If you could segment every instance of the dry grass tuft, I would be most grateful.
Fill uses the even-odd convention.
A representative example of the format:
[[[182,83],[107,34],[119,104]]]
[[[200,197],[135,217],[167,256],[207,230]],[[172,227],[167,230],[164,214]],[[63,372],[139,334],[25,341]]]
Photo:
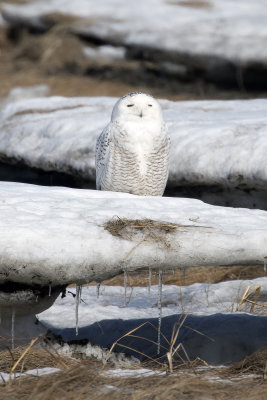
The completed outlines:
[[[95,364],[87,365],[84,363],[80,362],[77,366],[69,368],[68,370],[38,377],[29,376],[18,378],[12,386],[5,386],[2,391],[2,395],[1,399],[6,400],[12,399],[29,400],[48,400],[53,399],[79,399],[98,398],[95,392],[97,384],[104,380],[101,377],[100,371],[103,367]],[[0,388],[0,395],[1,393],[1,386]]]
[[[108,221],[104,224],[104,228],[110,232],[114,236],[121,237],[119,238],[130,240],[137,232],[152,231],[157,231],[163,233],[168,233],[172,232],[182,225],[178,225],[170,223],[165,223],[161,221],[156,221],[148,219],[138,219],[134,220],[122,218],[117,217]]]
[[[264,347],[258,351],[246,357],[242,360],[228,367],[225,371],[228,375],[233,375],[252,374],[256,374],[261,376],[265,379],[267,379],[267,347]]]
[[[267,395],[267,386],[262,379],[250,377],[251,378],[237,377],[233,380],[229,379],[220,379],[218,375],[218,370],[211,369],[208,373],[195,373],[185,371],[168,375],[137,375],[133,377],[125,376],[110,376],[104,373],[107,370],[96,363],[87,363],[81,362],[79,366],[68,371],[63,371],[54,374],[38,377],[26,377],[20,380],[19,384],[8,387],[0,388],[0,394],[2,400],[80,400],[115,400],[119,399],[140,400],[146,399],[169,400],[227,400],[225,399],[238,400],[244,399],[251,400],[265,400]]]
[[[135,220],[121,218],[117,217],[110,220],[104,224],[104,228],[110,233],[114,236],[118,237],[125,240],[129,240],[137,243],[124,258],[122,262],[125,262],[138,246],[145,242],[156,242],[158,246],[170,250],[171,248],[170,234],[176,230],[179,226],[175,224],[170,223],[166,223],[159,221],[154,221],[149,219]]]
[[[171,236],[176,230],[184,231],[189,229],[208,228],[210,227],[191,225],[184,225],[146,219],[138,219],[134,220],[130,219],[116,217],[108,221],[104,225],[105,229],[114,236],[118,237],[125,240],[135,241],[137,243],[130,252],[126,256],[123,261],[126,261],[130,254],[143,242],[156,242],[158,246],[170,250],[172,246]],[[175,246],[177,249],[177,242]]]
[[[67,369],[69,368],[69,366],[74,364],[74,360],[66,362],[64,358],[58,354],[51,344],[45,344],[41,337],[37,337],[27,346],[19,346],[12,350],[8,349],[0,351],[0,371],[8,373],[13,372],[24,372],[33,369],[38,369],[46,367],[53,367]],[[38,342],[38,346],[34,345]]]
[[[236,311],[241,311],[242,307],[242,306],[244,303],[248,303],[251,305],[250,310],[250,312],[253,312],[255,305],[259,305],[257,304],[257,300],[259,297],[261,289],[261,286],[257,285],[251,288],[251,285],[248,285],[244,292],[238,305]]]
[[[69,359],[63,357],[65,363],[69,363],[69,368],[52,374],[37,377],[27,376],[16,379],[13,385],[0,386],[0,400],[89,400],[115,400],[119,399],[139,400],[143,399],[186,400],[219,400],[228,399],[239,400],[245,398],[249,400],[265,400],[267,396],[267,386],[265,378],[266,370],[267,349],[262,349],[262,351],[254,354],[230,367],[224,368],[209,368],[199,360],[195,360],[191,366],[188,365],[176,370],[173,374],[160,374],[156,370],[154,375],[136,373],[134,376],[108,374],[105,372],[112,371],[109,364],[103,366],[101,362],[89,359],[77,362],[75,366]],[[42,366],[56,366],[42,349],[31,348],[31,353],[35,355],[35,361],[27,365],[32,369],[38,360],[43,362]],[[18,348],[13,353],[17,358],[21,352],[17,354]],[[246,379],[245,374],[249,374]],[[143,366],[147,366],[146,362]]]
[[[148,219],[129,219],[116,217],[108,221],[104,224],[104,228],[110,232],[114,236],[120,237],[124,239],[130,240],[132,235],[139,231],[140,232],[148,231],[150,232],[152,231],[164,233],[166,234],[171,233],[178,229],[183,230],[201,228],[210,228],[209,226],[189,225],[176,224],[168,222],[159,221]]]
[[[212,9],[213,7],[212,3],[208,2],[210,1],[200,0],[167,0],[167,3],[172,5],[176,5],[185,7],[203,9]]]
[[[146,337],[141,336],[138,332],[141,328],[147,325],[158,333],[158,327],[154,325],[149,321],[143,323],[128,332],[116,340],[112,345],[106,357],[106,362],[108,361],[112,352],[116,347],[131,350],[141,355],[143,360],[142,364],[147,367],[154,368],[170,373],[183,369],[189,370],[195,373],[195,368],[202,366],[209,366],[205,361],[198,358],[191,361],[182,343],[177,340],[181,329],[187,319],[187,315],[182,315],[174,326],[170,340],[161,332],[160,333],[161,338],[160,347],[160,351],[161,355],[157,356],[151,356],[140,351],[133,346],[125,345],[122,341],[124,338],[129,337],[143,341],[150,345],[151,343],[158,347],[158,343]],[[194,331],[202,335],[202,333],[196,330]]]

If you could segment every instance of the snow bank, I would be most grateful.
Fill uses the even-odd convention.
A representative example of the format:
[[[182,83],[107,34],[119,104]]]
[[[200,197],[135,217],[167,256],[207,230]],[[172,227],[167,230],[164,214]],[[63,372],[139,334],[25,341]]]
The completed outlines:
[[[245,64],[250,61],[267,62],[267,27],[266,23],[267,13],[267,8],[265,0],[224,0],[208,0],[200,3],[196,2],[176,1],[152,0],[137,0],[131,4],[122,0],[103,0],[96,4],[94,0],[79,0],[74,3],[64,0],[53,0],[46,2],[36,0],[29,4],[17,5],[4,4],[4,15],[7,21],[24,23],[42,28],[48,27],[42,17],[50,13],[61,13],[68,14],[86,19],[83,23],[76,23],[75,30],[108,41],[112,40],[125,45],[142,46],[184,54],[216,56]]]
[[[76,317],[75,312],[76,298],[73,296],[77,293],[75,287],[68,288],[65,298],[58,297],[52,306],[38,315],[39,320],[51,330],[61,330],[65,339],[70,340],[85,339],[86,327],[105,320],[125,320],[152,318],[158,318],[158,285],[152,285],[149,292],[148,287],[127,287],[127,306],[125,307],[124,293],[125,288],[121,286],[111,286],[101,285],[98,298],[95,285],[83,286],[81,300],[79,307],[79,336],[75,334]],[[258,300],[259,306],[255,306],[254,313],[263,313],[265,309],[260,307],[267,295],[267,276],[252,280],[240,280],[221,282],[216,284],[198,283],[186,286],[163,285],[162,294],[162,316],[165,317],[173,315],[186,314],[202,316],[223,313],[235,313],[248,286],[252,288],[260,286],[260,296]],[[241,310],[248,313],[252,304],[243,302]]]
[[[260,278],[250,281],[231,281],[214,284],[196,284],[184,287],[163,285],[161,352],[163,356],[169,348],[169,343],[164,338],[170,339],[175,323],[182,325],[176,343],[182,343],[191,359],[199,357],[210,363],[224,363],[237,361],[262,347],[267,345],[267,317],[251,315],[242,313],[234,313],[247,286],[254,287],[260,285],[263,300],[266,295],[267,285],[267,278]],[[57,299],[53,306],[38,316],[41,322],[57,335],[61,335],[64,341],[70,342],[89,341],[83,348],[78,344],[79,351],[85,354],[96,356],[96,348],[91,345],[108,348],[125,334],[145,323],[144,327],[139,329],[134,333],[140,338],[127,337],[118,342],[135,350],[130,351],[126,347],[116,346],[114,350],[139,357],[138,351],[150,356],[156,356],[156,345],[150,341],[157,342],[158,312],[157,305],[157,286],[152,286],[149,294],[147,288],[141,287],[128,288],[129,300],[127,307],[124,306],[124,288],[120,287],[101,286],[100,297],[96,299],[96,290],[95,286],[83,287],[82,300],[79,306],[79,335],[75,336],[75,299],[68,293],[64,299]],[[98,351],[100,358],[107,356]],[[75,288],[70,288],[71,292],[75,293]],[[148,321],[153,324],[156,329],[152,328]],[[247,310],[244,303],[242,310]],[[185,323],[181,323],[186,315]],[[185,358],[183,351],[179,353]]]
[[[224,188],[255,189],[266,191],[267,177],[267,164],[265,160],[267,152],[267,119],[266,114],[267,100],[230,101],[201,101],[173,102],[161,100],[164,116],[171,135],[171,160],[168,187],[211,185],[216,185]],[[111,112],[116,99],[104,97],[88,98],[73,98],[51,97],[41,99],[27,100],[8,105],[0,114],[0,159],[13,163],[21,163],[48,171],[64,172],[91,182],[95,181],[94,155],[96,139],[110,119]]]
[[[263,264],[267,256],[267,213],[263,211],[217,207],[208,205],[198,200],[135,196],[122,193],[81,190],[0,182],[0,283],[11,281],[29,284],[52,285],[63,285],[75,282],[80,284],[94,280],[99,281],[117,274],[126,269],[137,269],[143,267],[164,268],[174,268],[203,265]],[[104,224],[111,220],[115,221],[119,219],[150,219],[168,224],[173,223],[177,225],[172,229],[153,229],[154,234],[150,235],[151,230],[129,228],[121,238],[105,228]]]

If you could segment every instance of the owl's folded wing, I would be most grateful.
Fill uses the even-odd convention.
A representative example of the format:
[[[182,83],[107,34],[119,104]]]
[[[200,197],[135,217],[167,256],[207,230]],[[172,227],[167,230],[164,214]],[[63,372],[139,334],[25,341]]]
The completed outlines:
[[[97,190],[101,190],[101,186],[102,176],[105,175],[105,170],[109,156],[111,142],[112,140],[112,134],[111,136],[112,128],[112,124],[108,124],[105,128],[100,135],[97,140],[96,147],[95,155],[96,175],[96,188]]]

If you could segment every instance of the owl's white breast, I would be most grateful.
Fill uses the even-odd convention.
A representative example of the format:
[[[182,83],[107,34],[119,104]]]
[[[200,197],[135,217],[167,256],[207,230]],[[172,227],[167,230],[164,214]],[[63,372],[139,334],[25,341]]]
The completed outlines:
[[[119,124],[118,129],[115,130],[115,139],[119,142],[121,147],[135,156],[137,163],[136,167],[138,168],[140,175],[145,175],[147,172],[147,166],[148,157],[163,139],[163,131],[165,131],[163,124],[159,124],[155,121],[151,120],[145,121],[140,118],[140,122],[135,122],[131,121],[131,123],[127,122],[122,124]]]

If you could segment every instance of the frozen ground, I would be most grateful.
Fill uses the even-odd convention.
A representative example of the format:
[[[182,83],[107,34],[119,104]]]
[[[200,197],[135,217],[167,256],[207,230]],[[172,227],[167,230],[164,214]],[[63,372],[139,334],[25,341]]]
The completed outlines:
[[[213,185],[228,189],[235,188],[241,192],[245,189],[256,189],[265,191],[267,182],[267,165],[265,161],[267,150],[267,121],[266,114],[267,100],[233,101],[194,101],[180,102],[160,101],[171,138],[171,157],[168,187],[195,186],[205,185],[209,187]],[[80,98],[49,97],[41,99],[26,100],[10,104],[0,112],[0,149],[1,159],[13,163],[21,163],[47,171],[63,172],[90,181],[94,186],[95,178],[94,156],[96,139],[110,119],[111,111],[117,99],[108,97]],[[264,208],[264,201],[257,205],[257,194],[250,200],[251,206]]]
[[[74,3],[66,0],[53,0],[46,2],[36,0],[22,5],[4,5],[4,14],[9,21],[22,21],[34,26],[45,27],[46,25],[42,17],[47,14],[57,12],[83,18],[82,22],[76,23],[75,30],[102,39],[107,42],[112,41],[129,46],[142,46],[185,54],[215,56],[240,62],[245,64],[251,61],[267,62],[266,42],[267,38],[267,8],[265,0],[209,0],[200,2],[152,0],[143,1],[137,0],[132,4],[123,0],[104,0],[97,4],[92,0],[79,0]]]
[[[223,363],[238,360],[267,344],[267,317],[235,312],[248,285],[252,288],[261,286],[261,295],[265,298],[267,287],[267,278],[261,278],[250,281],[230,281],[212,285],[204,284],[199,284],[183,287],[164,285],[162,296],[161,355],[165,354],[170,345],[169,341],[176,323],[181,326],[177,344],[181,342],[191,358],[200,357],[210,363]],[[157,342],[158,311],[158,286],[152,286],[149,295],[147,287],[133,287],[127,289],[127,306],[125,306],[124,287],[108,286],[100,287],[100,295],[97,299],[96,286],[83,287],[78,319],[79,331],[76,336],[76,319],[75,310],[76,300],[73,296],[75,289],[70,287],[65,298],[58,298],[52,307],[39,315],[40,321],[66,341],[70,342],[84,340],[89,341],[89,345],[77,346],[79,352],[104,358],[107,354],[91,346],[98,345],[104,348],[110,348],[114,342],[133,329],[145,324],[133,333],[136,337],[129,336],[119,341],[123,346],[117,345],[115,349],[139,357],[138,351],[150,356],[156,356],[156,346],[151,341]],[[241,311],[248,311],[251,305],[245,302],[241,307]],[[259,312],[260,308],[256,306],[255,311]],[[132,350],[123,348],[131,346]],[[185,314],[187,318],[182,323]],[[153,323],[154,329],[148,322]],[[185,353],[179,352],[184,357]]]
[[[99,281],[115,275],[124,270],[149,267],[161,269],[203,265],[249,265],[264,264],[267,256],[267,212],[258,210],[237,209],[211,206],[195,199],[168,198],[135,196],[123,193],[51,187],[45,187],[7,182],[0,182],[0,242],[1,274],[0,282],[13,281],[27,284],[62,285],[73,283],[86,283],[93,280]],[[151,219],[160,225],[135,229],[134,224],[145,224],[145,219]],[[134,220],[134,223],[126,222],[126,226],[118,232],[116,222],[124,219]],[[171,224],[176,224],[170,230],[163,228]],[[107,227],[103,226],[108,222],[112,223]]]

